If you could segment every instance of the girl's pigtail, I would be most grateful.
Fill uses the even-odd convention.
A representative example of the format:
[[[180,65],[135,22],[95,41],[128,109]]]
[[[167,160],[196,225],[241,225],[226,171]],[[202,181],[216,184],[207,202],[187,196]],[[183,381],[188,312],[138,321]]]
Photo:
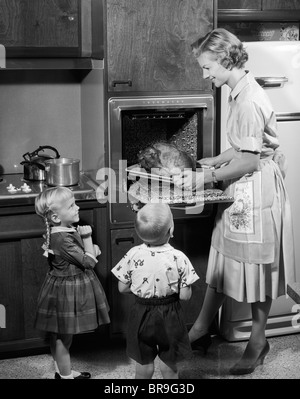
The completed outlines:
[[[45,240],[46,240],[42,246],[42,250],[43,248],[44,250],[43,256],[48,257],[49,252],[53,254],[53,251],[49,249],[50,245],[50,227],[49,222],[47,218],[48,217],[44,217],[44,221],[46,226],[46,235],[44,236]]]

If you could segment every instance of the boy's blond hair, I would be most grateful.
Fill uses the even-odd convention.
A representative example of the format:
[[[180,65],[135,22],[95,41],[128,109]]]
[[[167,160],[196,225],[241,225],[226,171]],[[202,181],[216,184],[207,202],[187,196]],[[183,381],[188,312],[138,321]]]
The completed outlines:
[[[138,235],[146,244],[157,245],[166,243],[172,234],[171,230],[173,227],[173,218],[172,213],[168,204],[160,203],[149,203],[139,210],[136,216],[135,224],[135,228]]]

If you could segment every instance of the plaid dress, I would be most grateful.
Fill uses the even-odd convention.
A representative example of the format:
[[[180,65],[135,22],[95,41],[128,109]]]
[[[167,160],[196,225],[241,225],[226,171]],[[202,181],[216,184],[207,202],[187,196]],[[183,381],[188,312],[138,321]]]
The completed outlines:
[[[96,329],[100,325],[110,323],[109,313],[108,315],[109,307],[104,290],[93,269],[98,260],[92,256],[85,252],[82,240],[77,231],[73,228],[65,229],[53,228],[51,232],[51,239],[50,244],[51,250],[48,258],[50,269],[45,278],[38,297],[35,324],[35,328],[43,331],[62,334],[75,334]]]

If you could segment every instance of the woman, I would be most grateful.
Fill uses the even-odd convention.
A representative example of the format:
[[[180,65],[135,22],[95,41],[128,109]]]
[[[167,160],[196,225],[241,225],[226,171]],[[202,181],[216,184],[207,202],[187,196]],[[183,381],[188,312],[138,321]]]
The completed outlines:
[[[252,328],[249,340],[242,357],[236,365],[229,370],[231,374],[238,375],[252,373],[258,365],[262,363],[270,348],[265,335],[265,329],[271,305],[273,299],[285,294],[287,283],[295,280],[295,269],[292,224],[290,206],[283,179],[284,170],[278,166],[284,165],[284,158],[278,151],[279,146],[276,123],[276,117],[269,100],[263,89],[258,84],[252,74],[243,68],[248,56],[242,44],[237,37],[224,29],[216,29],[192,45],[194,55],[203,71],[204,78],[209,79],[218,87],[227,84],[231,89],[227,127],[227,135],[231,148],[215,157],[201,159],[200,163],[210,168],[202,169],[202,173],[187,171],[175,179],[175,184],[183,184],[186,188],[201,189],[201,184],[206,183],[222,181],[225,193],[235,197],[235,203],[219,205],[213,232],[206,279],[208,286],[202,309],[189,333],[189,337],[194,349],[200,346],[206,350],[212,341],[207,331],[227,295],[237,301],[251,303],[252,317]]]

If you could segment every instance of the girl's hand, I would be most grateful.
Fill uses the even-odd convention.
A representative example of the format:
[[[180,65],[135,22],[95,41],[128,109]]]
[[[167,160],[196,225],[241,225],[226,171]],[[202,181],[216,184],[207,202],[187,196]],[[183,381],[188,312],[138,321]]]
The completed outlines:
[[[94,244],[94,249],[95,257],[98,257],[101,253],[101,251],[98,245]]]
[[[91,236],[92,232],[91,226],[87,225],[85,226],[78,226],[77,229],[78,233],[80,234],[82,238],[87,238]]]

